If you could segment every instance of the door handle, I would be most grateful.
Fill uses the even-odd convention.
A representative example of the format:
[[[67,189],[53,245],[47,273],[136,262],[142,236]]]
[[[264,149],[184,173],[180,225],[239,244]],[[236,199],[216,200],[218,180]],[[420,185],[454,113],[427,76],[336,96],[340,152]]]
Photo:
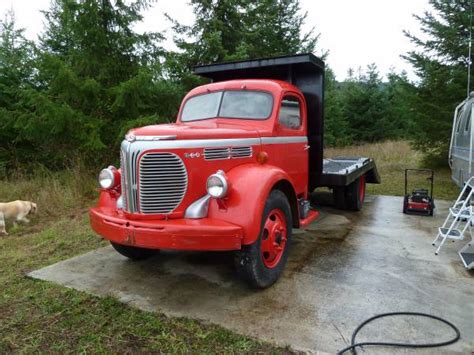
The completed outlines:
[[[310,149],[310,146],[309,145],[305,145],[304,148],[304,150],[306,150]]]

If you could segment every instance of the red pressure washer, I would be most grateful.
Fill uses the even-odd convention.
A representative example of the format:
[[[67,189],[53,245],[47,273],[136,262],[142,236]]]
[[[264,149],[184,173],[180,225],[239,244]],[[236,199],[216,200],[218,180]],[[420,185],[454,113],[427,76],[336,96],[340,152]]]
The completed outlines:
[[[433,216],[433,212],[435,207],[433,196],[434,175],[434,171],[430,169],[405,169],[405,195],[403,205],[403,213],[407,214],[420,215]],[[426,179],[431,182],[430,186],[430,190],[424,188],[414,189],[409,195],[408,190],[408,172],[425,172],[430,173],[430,176]]]

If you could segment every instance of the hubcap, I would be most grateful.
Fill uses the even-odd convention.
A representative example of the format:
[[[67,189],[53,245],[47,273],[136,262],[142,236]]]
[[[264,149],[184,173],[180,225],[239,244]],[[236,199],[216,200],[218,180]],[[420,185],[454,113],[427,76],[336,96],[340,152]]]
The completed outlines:
[[[287,228],[285,214],[279,209],[273,209],[268,215],[264,224],[261,245],[261,251],[262,259],[266,267],[271,268],[277,266],[284,252],[287,240]]]

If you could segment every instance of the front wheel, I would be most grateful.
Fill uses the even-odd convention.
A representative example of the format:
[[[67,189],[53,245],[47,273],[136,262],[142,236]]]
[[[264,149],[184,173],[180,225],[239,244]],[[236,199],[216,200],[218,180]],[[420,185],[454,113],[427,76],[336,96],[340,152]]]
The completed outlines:
[[[111,244],[116,251],[122,255],[132,260],[143,260],[148,258],[154,255],[158,252],[158,250],[136,247],[128,246],[112,242],[111,243]]]
[[[260,233],[258,238],[253,244],[244,246],[240,251],[236,253],[235,262],[238,274],[243,279],[251,286],[255,288],[267,288],[277,281],[283,272],[288,256],[292,232],[292,224],[291,209],[287,198],[284,193],[278,190],[273,190],[270,194],[266,202],[262,216]]]

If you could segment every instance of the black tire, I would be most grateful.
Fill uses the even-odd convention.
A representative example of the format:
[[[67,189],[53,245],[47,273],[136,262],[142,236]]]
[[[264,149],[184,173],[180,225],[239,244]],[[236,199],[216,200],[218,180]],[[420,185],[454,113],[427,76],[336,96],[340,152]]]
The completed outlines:
[[[153,249],[149,249],[137,247],[128,246],[112,242],[111,243],[111,244],[116,251],[122,255],[132,260],[138,261],[139,260],[143,260],[148,258],[158,253],[158,250]]]
[[[403,213],[406,214],[407,214],[408,198],[408,196],[406,196],[404,197],[403,208]]]
[[[337,186],[333,188],[333,194],[334,204],[337,209],[342,209],[342,210],[346,209],[346,190],[344,186]]]
[[[245,281],[253,288],[265,289],[275,283],[281,275],[287,262],[291,242],[292,230],[292,220],[291,209],[287,198],[285,194],[279,190],[273,190],[268,197],[265,205],[263,214],[261,218],[261,230],[258,238],[253,244],[243,246],[242,249],[235,254],[235,264],[239,277]],[[265,231],[264,227],[267,219],[271,218],[270,213],[276,210],[283,212],[286,225],[286,241],[282,250],[281,255],[275,266],[268,268],[264,261],[264,256],[261,247]]]
[[[357,178],[356,180],[346,187],[345,191],[346,199],[346,209],[356,211],[360,211],[362,207],[365,197],[365,180],[364,176]]]

